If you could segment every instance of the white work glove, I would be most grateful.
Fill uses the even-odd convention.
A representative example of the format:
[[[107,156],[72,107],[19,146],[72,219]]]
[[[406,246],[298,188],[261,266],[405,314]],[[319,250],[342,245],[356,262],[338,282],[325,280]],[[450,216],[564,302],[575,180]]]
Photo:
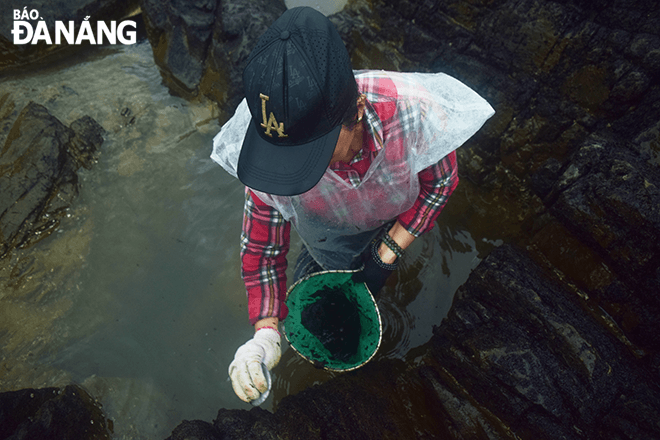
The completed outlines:
[[[228,370],[234,391],[241,400],[256,405],[263,403],[266,399],[270,390],[271,383],[269,371],[277,365],[281,356],[281,336],[274,328],[261,328],[255,332],[254,337],[238,348],[234,358]]]

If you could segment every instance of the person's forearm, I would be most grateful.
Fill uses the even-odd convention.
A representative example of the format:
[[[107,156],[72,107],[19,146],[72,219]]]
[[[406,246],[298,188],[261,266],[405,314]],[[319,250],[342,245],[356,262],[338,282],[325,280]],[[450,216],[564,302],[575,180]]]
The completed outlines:
[[[279,212],[267,205],[247,188],[244,212],[244,218],[241,236],[241,274],[245,283],[248,299],[248,313],[250,321],[253,325],[263,318],[274,317],[283,319],[286,315],[286,309],[283,303],[286,296],[286,280],[287,256],[290,240],[290,223],[285,221]]]
[[[265,318],[261,319],[255,323],[254,328],[255,326],[255,332],[261,328],[266,327],[270,327],[275,329],[276,330],[278,329],[279,319],[276,317],[267,317],[269,318]]]
[[[417,237],[431,230],[434,226],[438,217],[446,204],[448,199],[458,184],[458,176],[456,160],[456,153],[452,152],[436,164],[427,168],[419,173],[420,192],[412,207],[397,217],[400,223],[412,234]]]
[[[404,250],[413,242],[416,237],[409,233],[403,225],[397,220],[388,233],[397,244]],[[378,252],[381,259],[384,263],[390,264],[394,263],[397,257],[393,251],[388,246],[381,242]]]

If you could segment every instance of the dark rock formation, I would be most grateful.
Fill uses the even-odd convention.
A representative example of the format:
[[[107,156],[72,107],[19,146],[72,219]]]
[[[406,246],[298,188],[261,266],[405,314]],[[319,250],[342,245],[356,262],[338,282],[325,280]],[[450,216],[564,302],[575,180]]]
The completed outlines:
[[[58,219],[77,194],[77,170],[82,166],[89,168],[93,163],[94,155],[102,143],[103,128],[90,117],[84,117],[73,122],[69,128],[65,126],[44,107],[31,102],[20,112],[8,134],[0,155],[0,244],[0,258],[14,247],[29,244],[48,235],[58,225]]]
[[[207,96],[219,104],[222,110],[233,109],[242,97],[242,72],[248,55],[259,37],[286,9],[283,2],[276,0],[247,0],[231,1],[199,0],[192,2],[140,0],[148,37],[153,48],[156,64],[160,67],[164,82],[174,94],[190,99],[200,96]]]
[[[226,440],[259,439],[265,439],[274,440],[280,438],[274,416],[269,412],[259,408],[255,408],[250,411],[221,409],[214,424],[198,420],[192,421],[185,421],[175,428],[168,440],[188,439],[211,440],[221,439]]]
[[[448,318],[435,332],[430,352],[437,364],[426,368],[422,374],[438,388],[447,388],[458,400],[462,394],[470,399],[485,421],[495,416],[499,422],[521,438],[588,439],[625,438],[630,439],[655,438],[660,435],[660,427],[653,422],[660,414],[660,390],[657,377],[636,355],[629,344],[606,314],[582,297],[578,289],[565,283],[552,266],[539,265],[522,252],[505,246],[493,252],[471,275],[468,282],[459,289]],[[456,405],[441,398],[437,403],[450,413]]]
[[[39,18],[23,20],[29,22],[34,30],[39,21],[44,21],[48,27],[49,35],[54,35],[55,21],[63,21],[67,26],[69,21],[75,21],[75,35],[78,35],[79,25],[87,18],[96,36],[96,21],[102,21],[107,22],[120,20],[136,10],[138,6],[137,0],[80,0],[64,2],[55,2],[44,0],[36,0],[25,4],[17,3],[5,6],[0,17],[0,72],[7,71],[16,71],[16,69],[54,54],[60,57],[64,50],[74,54],[86,45],[70,45],[64,41],[59,44],[48,44],[42,39],[35,44],[14,44],[14,10],[19,10],[20,14],[29,13],[34,10]],[[26,38],[25,33],[20,36]]]
[[[660,349],[660,342],[656,336],[660,330],[660,299],[654,294],[660,290],[660,168],[619,141],[598,137],[589,139],[573,156],[544,200],[551,213],[601,260],[600,267],[594,267],[581,274],[570,268],[567,263],[575,265],[576,260],[552,262],[587,291],[617,322],[629,338],[641,348],[657,353]]]
[[[106,420],[98,404],[88,393],[78,386],[71,385],[64,388],[25,389],[18,391],[5,392],[0,394],[0,440],[10,439],[15,440],[93,440],[110,439],[112,431],[112,421]]]

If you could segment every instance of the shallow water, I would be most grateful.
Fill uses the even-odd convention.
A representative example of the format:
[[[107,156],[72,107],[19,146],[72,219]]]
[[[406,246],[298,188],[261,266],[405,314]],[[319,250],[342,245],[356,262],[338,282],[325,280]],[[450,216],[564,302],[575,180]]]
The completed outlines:
[[[102,404],[118,439],[165,438],[182,419],[214,420],[218,408],[251,408],[235,397],[225,373],[237,347],[252,336],[239,264],[239,242],[244,188],[209,159],[212,138],[219,129],[213,105],[189,103],[169,95],[162,85],[147,42],[136,45],[112,48],[76,63],[65,63],[4,81],[1,92],[10,92],[18,107],[34,99],[66,124],[83,115],[93,116],[108,132],[98,161],[91,170],[80,171],[80,194],[55,233],[27,250],[18,251],[0,266],[4,292],[0,296],[0,343],[2,347],[2,391],[28,387],[61,386],[72,381],[84,385]],[[385,328],[384,341],[376,358],[404,358],[411,349],[426,342],[449,309],[454,292],[479,261],[473,237],[456,225],[440,225],[412,245],[398,274],[386,285],[379,302]],[[288,349],[274,371],[274,391],[263,407],[272,410],[280,399],[335,375],[315,369]]]

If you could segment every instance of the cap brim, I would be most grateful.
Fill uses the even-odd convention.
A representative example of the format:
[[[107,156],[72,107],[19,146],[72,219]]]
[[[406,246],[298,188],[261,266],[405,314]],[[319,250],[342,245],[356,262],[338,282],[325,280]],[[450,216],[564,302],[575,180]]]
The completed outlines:
[[[256,123],[252,120],[248,127],[238,161],[237,174],[241,182],[250,188],[273,195],[290,196],[301,194],[313,188],[320,180],[327,168],[334,152],[341,129],[340,125],[325,135],[311,142],[299,145],[285,146],[274,145],[264,140],[257,131]]]

